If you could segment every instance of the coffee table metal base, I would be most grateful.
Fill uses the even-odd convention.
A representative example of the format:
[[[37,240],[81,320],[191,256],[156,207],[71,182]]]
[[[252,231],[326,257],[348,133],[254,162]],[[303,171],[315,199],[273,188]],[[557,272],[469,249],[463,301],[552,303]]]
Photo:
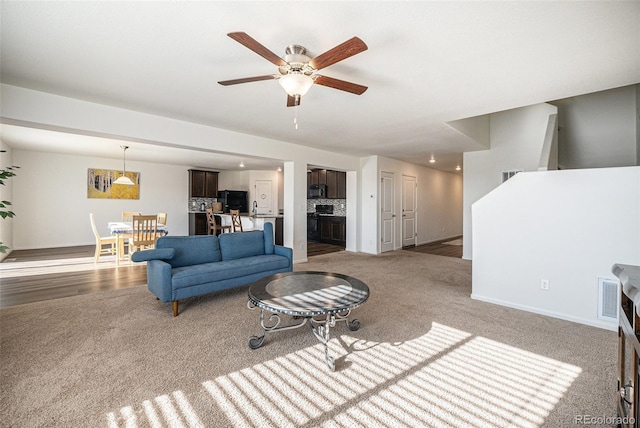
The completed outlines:
[[[351,311],[350,309],[340,312],[328,314],[322,319],[318,317],[308,316],[303,317],[294,315],[293,319],[301,320],[300,322],[283,326],[279,326],[282,320],[279,314],[271,312],[265,321],[265,309],[260,309],[260,323],[264,333],[262,336],[251,336],[248,343],[251,349],[256,349],[262,346],[265,340],[266,334],[281,331],[299,328],[308,323],[316,338],[324,345],[325,355],[325,362],[331,371],[335,371],[335,362],[329,351],[328,343],[330,338],[330,328],[335,327],[337,322],[345,322],[350,331],[357,331],[360,327],[360,322],[356,319],[350,321],[348,318]],[[247,307],[252,310],[258,307],[248,300]]]

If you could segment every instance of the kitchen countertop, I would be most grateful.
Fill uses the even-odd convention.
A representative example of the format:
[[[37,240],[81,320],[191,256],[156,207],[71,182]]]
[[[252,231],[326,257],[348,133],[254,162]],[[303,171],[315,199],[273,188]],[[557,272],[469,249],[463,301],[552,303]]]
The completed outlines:
[[[254,217],[248,213],[240,213],[241,217],[260,218],[284,218],[284,215],[280,214],[276,215],[264,214],[260,214]],[[202,214],[206,214],[206,211],[194,210],[189,210],[189,214],[196,214],[200,213]],[[231,215],[228,213],[214,213],[217,215]]]

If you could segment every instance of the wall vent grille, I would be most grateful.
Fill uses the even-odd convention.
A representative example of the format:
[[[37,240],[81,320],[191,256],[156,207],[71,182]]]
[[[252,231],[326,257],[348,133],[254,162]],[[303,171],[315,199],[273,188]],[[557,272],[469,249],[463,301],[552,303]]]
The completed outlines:
[[[598,318],[605,320],[618,321],[619,295],[619,283],[615,280],[603,278],[598,278]]]
[[[519,169],[515,170],[510,170],[502,171],[501,174],[502,179],[502,183],[506,182],[507,180],[511,178],[518,173],[523,171],[522,169]]]

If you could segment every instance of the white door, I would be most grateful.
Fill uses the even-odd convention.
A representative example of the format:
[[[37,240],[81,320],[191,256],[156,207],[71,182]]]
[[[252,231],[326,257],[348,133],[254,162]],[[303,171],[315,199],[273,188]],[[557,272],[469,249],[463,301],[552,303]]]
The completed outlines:
[[[257,213],[260,214],[270,215],[273,214],[272,184],[272,180],[256,180],[255,185],[256,190],[255,195],[257,206]],[[251,211],[254,207],[253,200],[250,209]]]
[[[381,188],[380,192],[381,210],[381,252],[393,251],[395,246],[394,237],[395,224],[394,195],[394,175],[391,173],[382,171],[381,176]]]
[[[416,191],[417,187],[416,182],[416,178],[411,176],[403,176],[402,189],[402,246],[408,246],[415,245],[416,241],[416,219],[415,215],[416,207]]]

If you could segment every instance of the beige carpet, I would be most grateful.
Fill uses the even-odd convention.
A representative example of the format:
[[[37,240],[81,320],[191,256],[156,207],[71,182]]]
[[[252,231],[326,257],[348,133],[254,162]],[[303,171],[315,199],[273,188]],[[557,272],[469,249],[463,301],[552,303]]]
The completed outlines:
[[[343,323],[332,330],[331,349],[336,358],[336,372],[329,372],[324,364],[322,348],[307,328],[270,335],[261,349],[251,351],[247,345],[248,336],[259,333],[258,312],[246,309],[246,288],[184,301],[179,318],[172,318],[170,305],[159,303],[143,286],[0,309],[1,332],[0,425],[10,427],[312,427],[402,427],[406,426],[497,427],[574,426],[574,418],[581,415],[614,416],[616,333],[470,300],[471,264],[466,260],[402,251],[376,256],[342,252],[315,257],[308,263],[296,265],[296,270],[324,270],[353,275],[370,285],[371,299],[353,314],[363,322],[360,331],[350,332]]]

